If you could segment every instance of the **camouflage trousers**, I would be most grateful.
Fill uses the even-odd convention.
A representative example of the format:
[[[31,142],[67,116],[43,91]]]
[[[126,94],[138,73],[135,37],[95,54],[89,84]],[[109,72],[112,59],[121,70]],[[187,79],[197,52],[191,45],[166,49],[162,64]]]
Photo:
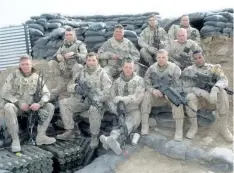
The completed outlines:
[[[149,52],[144,48],[143,47],[140,51],[140,54],[145,63],[147,63],[149,66],[155,63],[156,59],[155,55],[154,55]]]
[[[191,102],[192,107],[196,110],[199,109],[216,110],[216,112],[220,117],[227,116],[229,111],[229,105],[228,96],[225,90],[221,88],[217,96],[218,100],[216,104],[211,104],[210,101],[209,93],[204,90],[202,90],[202,92],[195,91],[192,93],[188,94],[188,99],[193,98]]]
[[[101,121],[103,117],[103,116],[96,107],[91,105],[87,102],[79,98],[74,96],[69,96],[71,97],[60,100],[59,104],[60,108],[60,112],[61,118],[64,124],[64,128],[67,130],[75,129],[74,128],[74,122],[73,117],[74,113],[80,113],[79,115],[85,118],[88,118],[89,120],[90,126],[90,130],[92,135],[98,135],[100,131]]]
[[[17,135],[19,130],[19,128],[17,116],[21,115],[24,113],[18,107],[11,103],[6,103],[4,107],[4,112],[6,123],[7,128],[9,133],[12,135]],[[49,103],[46,103],[42,108],[39,109],[39,115],[37,116],[41,116],[40,114],[40,110],[41,109],[47,112],[48,113],[48,117],[46,118],[41,118],[42,122],[42,123],[40,126],[38,123],[37,132],[40,132],[45,133],[54,114],[54,108],[53,104]]]
[[[67,84],[71,81],[73,76],[75,76],[76,73],[80,71],[83,67],[81,64],[75,63],[73,67],[69,67],[67,70],[63,71],[60,70],[59,64],[57,61],[53,60],[52,60],[48,62],[48,64],[50,69],[49,70],[55,81],[54,80],[54,85],[57,87],[51,90],[51,100],[53,100],[57,98],[59,95],[59,100],[64,99],[62,98],[67,98],[71,95],[67,92]]]
[[[143,125],[146,124],[148,125],[148,116],[151,112],[151,108],[153,107],[164,106],[171,106],[172,108],[172,113],[173,119],[183,119],[184,117],[184,110],[183,105],[178,106],[178,107],[173,104],[164,97],[157,97],[150,93],[151,92],[146,91],[143,99],[141,107],[142,117],[142,123]],[[192,109],[195,109],[195,106],[192,104],[196,99],[197,98],[190,94],[186,96],[190,101],[189,100],[188,104]],[[185,106],[186,113],[187,113],[190,118],[196,117],[196,113],[189,108],[190,107]]]

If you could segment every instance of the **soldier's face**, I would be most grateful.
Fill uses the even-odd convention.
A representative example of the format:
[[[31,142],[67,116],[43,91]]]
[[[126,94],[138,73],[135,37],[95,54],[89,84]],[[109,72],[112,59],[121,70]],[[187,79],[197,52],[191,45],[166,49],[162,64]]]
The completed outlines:
[[[65,34],[65,39],[70,42],[73,41],[74,37],[73,34],[75,34],[71,31],[66,31]]]
[[[122,29],[116,28],[114,32],[114,38],[117,40],[122,40],[124,35],[124,29]]]
[[[180,19],[182,20],[180,21],[182,26],[187,27],[189,26],[189,17],[188,16],[184,16]]]
[[[131,77],[132,76],[135,69],[134,64],[133,62],[127,63],[129,62],[125,62],[122,68],[123,72],[126,77]]]
[[[186,30],[184,31],[179,31],[177,34],[177,39],[179,43],[184,43],[187,39],[187,31]]]
[[[201,54],[203,53],[196,53],[198,54],[194,54],[193,57],[194,63],[197,64],[195,65],[199,67],[204,65],[205,61],[205,59],[203,55]]]
[[[168,55],[165,53],[159,53],[157,56],[157,61],[159,65],[159,66],[163,66],[167,64],[168,60]]]
[[[157,25],[157,21],[156,18],[152,17],[148,20],[149,25],[152,27]]]
[[[97,66],[98,65],[98,61],[96,57],[97,56],[91,56],[86,59],[86,63],[89,68],[93,68]]]
[[[28,59],[24,59],[20,61],[20,65],[19,66],[23,73],[27,74],[31,73],[32,69],[32,61]]]

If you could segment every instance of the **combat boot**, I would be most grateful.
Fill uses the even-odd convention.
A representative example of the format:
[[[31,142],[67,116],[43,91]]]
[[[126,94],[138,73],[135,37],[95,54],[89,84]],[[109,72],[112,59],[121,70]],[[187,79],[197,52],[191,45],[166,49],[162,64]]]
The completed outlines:
[[[187,133],[186,136],[187,138],[192,139],[194,138],[196,134],[198,129],[197,118],[189,118],[189,120],[191,124],[190,128]]]
[[[97,147],[99,143],[97,135],[92,135],[91,138],[90,147],[93,149]]]
[[[75,138],[75,135],[73,130],[66,130],[63,134],[57,135],[57,139],[64,140],[70,140]]]
[[[148,135],[149,131],[149,123],[148,125],[149,114],[143,114],[142,117],[142,124],[141,131],[141,135]]]
[[[21,151],[20,141],[19,138],[18,134],[11,135],[12,137],[12,145],[11,146],[12,152],[17,152]]]
[[[104,149],[107,150],[109,149],[109,146],[107,142],[108,137],[107,137],[103,135],[101,135],[100,138],[100,140],[102,144]]]
[[[118,141],[117,142],[118,135],[114,134],[111,134],[107,139],[107,143],[112,150],[118,155],[120,155],[122,152],[122,150]]]
[[[178,141],[182,141],[183,137],[183,119],[177,119],[175,120],[176,124],[176,129],[175,133],[174,140]]]
[[[52,144],[56,142],[56,139],[55,138],[46,136],[45,133],[41,132],[38,132],[37,136],[36,137],[36,144],[39,146],[45,144],[45,145]]]
[[[225,140],[228,142],[233,142],[233,136],[231,132],[229,130],[227,126],[227,118],[229,117],[225,116],[223,116],[219,118],[219,131],[220,133],[224,139]]]

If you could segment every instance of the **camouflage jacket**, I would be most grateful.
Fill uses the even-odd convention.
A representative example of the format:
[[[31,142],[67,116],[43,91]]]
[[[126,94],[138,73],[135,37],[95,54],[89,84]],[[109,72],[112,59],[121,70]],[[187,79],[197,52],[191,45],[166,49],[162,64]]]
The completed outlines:
[[[111,93],[111,95],[113,99],[117,96],[121,96],[126,97],[130,99],[130,101],[126,106],[127,111],[135,110],[140,108],[140,105],[143,99],[145,90],[145,86],[143,78],[135,74],[134,75],[129,81],[125,81],[121,76],[124,74],[121,74],[119,78],[116,79],[112,86]]]
[[[187,38],[192,40],[196,42],[199,45],[201,45],[201,40],[199,31],[197,29],[190,26],[186,28],[183,29],[186,29],[188,34],[188,37]],[[181,29],[181,26],[179,25],[172,25],[168,31],[168,33],[169,39],[173,40],[177,39],[177,32],[180,27]]]
[[[15,103],[17,102],[22,103],[31,104],[36,102],[33,99],[33,95],[35,94],[37,86],[38,76],[39,78],[38,74],[35,73],[35,70],[33,70],[33,72],[30,76],[26,77],[23,74],[19,69],[17,70],[8,76],[3,86],[2,91],[2,97],[6,102]],[[38,103],[44,103],[49,101],[50,97],[50,93],[46,85],[44,85],[44,86],[41,92],[42,92],[42,97],[40,102]]]
[[[102,60],[108,60],[108,64],[111,65],[117,64],[116,63],[114,59],[113,61],[113,56],[116,55],[120,57],[121,58],[128,56],[132,57],[134,61],[139,61],[140,57],[140,53],[139,52],[136,48],[134,44],[129,40],[125,38],[120,42],[119,42],[113,37],[108,40],[100,47],[98,51],[99,59]]]
[[[150,77],[152,73],[156,73],[158,76],[163,77],[169,77],[173,82],[173,87],[178,87],[179,85],[179,79],[181,75],[181,69],[174,63],[168,61],[166,66],[162,67],[159,66],[157,62],[150,66],[146,72],[144,78],[146,86],[146,90],[151,93],[153,92],[154,87],[152,83],[152,81]]]
[[[111,88],[112,83],[111,80],[105,70],[98,65],[97,69],[93,72],[88,72],[87,66],[75,75],[71,81],[69,83],[67,88],[68,92],[72,93],[75,97],[81,98],[82,97],[77,94],[76,93],[75,88],[77,84],[77,81],[85,79],[86,80],[91,83],[92,88],[96,89],[96,90],[99,94],[99,95],[102,99],[100,100],[104,101],[109,99],[110,98]]]
[[[153,46],[154,38],[154,34],[158,34],[159,40],[160,38],[160,44],[163,45],[159,48],[164,48],[166,45],[168,41],[168,35],[166,31],[161,27],[157,27],[159,28],[155,30],[151,30],[150,27],[145,28],[142,32],[141,31],[140,38],[138,40],[138,44],[143,48],[144,48],[148,49],[146,48],[151,47]]]
[[[217,86],[220,88],[226,88],[228,85],[228,80],[223,71],[221,68],[221,65],[217,64],[213,65],[214,64],[205,63],[204,66],[200,67],[198,67],[195,65],[190,66],[183,70],[182,74],[183,84],[183,89],[188,93],[192,92],[192,88],[196,86],[196,84],[190,77],[194,76],[196,72],[202,73],[207,75],[211,77],[214,75],[215,75],[217,81],[215,85],[216,86]],[[189,77],[186,77],[187,75]],[[183,77],[184,75],[185,77]]]

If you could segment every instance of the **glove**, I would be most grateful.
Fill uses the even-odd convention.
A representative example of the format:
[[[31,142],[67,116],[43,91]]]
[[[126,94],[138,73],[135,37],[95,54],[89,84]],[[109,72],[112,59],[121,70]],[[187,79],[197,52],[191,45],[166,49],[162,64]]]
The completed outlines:
[[[148,47],[147,51],[151,53],[152,54],[156,54],[158,50],[157,48],[152,47]]]
[[[47,111],[43,109],[39,109],[38,114],[42,122],[43,121],[47,119],[49,114],[48,113]]]
[[[193,87],[192,90],[195,95],[199,97],[202,97],[209,101],[210,99],[209,93],[206,91],[196,87]]]
[[[130,103],[131,99],[127,97],[117,96],[116,96],[113,101],[116,105],[119,101],[122,101],[126,104]]]
[[[219,92],[219,88],[215,86],[211,89],[210,96],[209,94],[210,98],[210,103],[212,104],[216,104],[218,99],[217,96],[217,95]]]

